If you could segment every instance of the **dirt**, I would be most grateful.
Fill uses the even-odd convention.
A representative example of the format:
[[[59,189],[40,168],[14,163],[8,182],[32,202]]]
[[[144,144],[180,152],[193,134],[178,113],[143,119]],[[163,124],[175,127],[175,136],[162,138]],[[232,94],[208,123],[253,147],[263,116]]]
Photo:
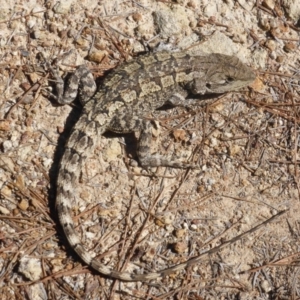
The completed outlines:
[[[0,95],[0,289],[2,299],[296,299],[300,298],[298,265],[299,255],[299,116],[299,25],[300,9],[294,1],[178,1],[47,1],[0,1],[0,52],[1,58]],[[103,277],[84,265],[68,246],[57,220],[55,208],[55,181],[65,141],[81,110],[79,101],[67,107],[57,105],[53,96],[53,81],[45,61],[59,67],[61,73],[72,72],[78,64],[88,64],[96,78],[102,78],[107,71],[126,60],[146,52],[177,49],[190,49],[236,55],[257,72],[257,79],[249,88],[215,98],[189,110],[178,108],[157,111],[153,115],[160,128],[153,133],[157,152],[196,162],[200,168],[188,171],[161,167],[147,171],[139,166],[136,155],[136,136],[108,134],[102,137],[94,154],[85,164],[74,209],[78,230],[85,245],[97,254],[102,262],[128,272],[146,272],[157,271],[203,254],[203,260],[181,271],[152,282],[125,283]]]

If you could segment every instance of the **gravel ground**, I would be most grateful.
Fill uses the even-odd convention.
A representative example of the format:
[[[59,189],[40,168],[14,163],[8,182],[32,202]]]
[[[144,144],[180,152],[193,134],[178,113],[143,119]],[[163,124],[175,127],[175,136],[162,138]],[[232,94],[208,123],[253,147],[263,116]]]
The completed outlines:
[[[300,299],[299,250],[300,245],[299,202],[300,189],[299,170],[299,121],[300,7],[299,1],[192,0],[164,1],[145,0],[133,1],[80,1],[0,0],[0,53],[1,61],[0,84],[0,287],[1,299],[278,299]],[[189,110],[178,108],[157,111],[152,115],[159,124],[159,130],[153,132],[158,152],[196,162],[201,166],[195,170],[153,169],[154,177],[138,166],[136,155],[136,136],[107,134],[101,138],[94,155],[85,163],[74,206],[78,231],[85,245],[98,254],[102,262],[128,272],[147,272],[166,268],[201,254],[204,260],[182,271],[152,282],[126,283],[103,277],[84,265],[67,244],[57,220],[55,208],[55,182],[64,144],[81,110],[79,102],[66,106],[58,106],[52,96],[53,80],[45,62],[53,63],[64,74],[73,71],[80,64],[87,64],[96,78],[102,78],[106,72],[125,61],[146,52],[189,49],[205,52],[217,52],[237,56],[256,71],[257,79],[249,88],[215,98]]]

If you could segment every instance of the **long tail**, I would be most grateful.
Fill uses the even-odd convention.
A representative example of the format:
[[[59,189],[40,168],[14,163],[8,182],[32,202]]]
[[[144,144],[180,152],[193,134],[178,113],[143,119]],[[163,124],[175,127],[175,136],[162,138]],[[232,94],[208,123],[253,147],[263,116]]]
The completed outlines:
[[[71,134],[66,147],[65,152],[62,158],[57,183],[57,193],[56,206],[60,223],[64,231],[66,237],[70,245],[84,262],[100,273],[115,278],[126,281],[144,281],[159,277],[160,273],[151,273],[143,275],[138,275],[120,272],[114,270],[106,266],[93,258],[93,255],[86,250],[82,244],[80,238],[75,229],[75,226],[72,217],[72,201],[75,197],[75,191],[78,184],[82,165],[85,159],[94,151],[96,142],[94,137],[101,136],[108,124],[107,115],[98,115],[95,119],[91,120],[88,114],[83,114],[76,124]]]

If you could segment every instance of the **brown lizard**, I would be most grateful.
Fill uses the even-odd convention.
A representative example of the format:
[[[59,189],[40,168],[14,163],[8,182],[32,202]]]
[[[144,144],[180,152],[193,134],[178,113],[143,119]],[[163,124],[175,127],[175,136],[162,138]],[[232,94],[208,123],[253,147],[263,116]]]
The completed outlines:
[[[141,56],[123,64],[112,71],[97,90],[92,76],[86,67],[82,66],[78,68],[70,82],[71,83],[63,96],[63,82],[57,75],[58,87],[58,102],[62,104],[69,103],[77,96],[77,87],[81,86],[79,96],[83,105],[82,115],[73,129],[65,148],[65,151],[60,164],[60,169],[57,182],[57,196],[56,205],[60,222],[69,243],[83,261],[99,272],[110,277],[126,281],[145,281],[158,278],[170,273],[183,269],[192,263],[197,263],[200,259],[195,258],[191,260],[160,271],[142,274],[132,274],[114,270],[100,262],[84,248],[76,231],[72,217],[72,202],[75,197],[75,188],[78,183],[82,164],[85,159],[93,152],[98,138],[106,131],[122,133],[137,131],[141,133],[139,142],[138,151],[139,162],[143,167],[164,166],[181,168],[194,167],[193,164],[177,161],[171,161],[163,156],[151,156],[149,149],[151,141],[151,122],[144,117],[150,112],[168,103],[174,105],[189,106],[197,102],[196,96],[205,94],[220,93],[237,90],[250,84],[255,78],[254,72],[236,57],[219,54],[196,55],[185,52],[158,52],[158,53]],[[195,99],[189,97],[194,95]]]

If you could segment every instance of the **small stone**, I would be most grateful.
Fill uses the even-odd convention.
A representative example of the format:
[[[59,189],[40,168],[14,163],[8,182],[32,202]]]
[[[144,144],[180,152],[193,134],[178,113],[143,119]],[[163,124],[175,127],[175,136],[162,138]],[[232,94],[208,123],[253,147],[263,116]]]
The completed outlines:
[[[142,257],[141,259],[146,262],[154,261],[153,260],[156,253],[155,249],[151,247]]]
[[[278,63],[282,63],[284,60],[284,56],[280,55],[278,56],[277,56],[276,60]]]
[[[92,61],[97,63],[101,63],[106,56],[107,56],[107,52],[105,51],[95,51],[88,55],[88,57],[87,57],[89,61]]]
[[[171,37],[182,34],[183,30],[184,30],[184,22],[188,23],[187,16],[180,11],[180,12],[175,9],[173,10],[168,7],[165,5],[161,4],[158,10],[154,12],[154,17],[155,23],[161,36],[165,38],[167,37]]]
[[[44,166],[47,168],[51,168],[50,167],[53,163],[53,162],[52,158],[46,158],[46,157],[42,159],[43,165]]]
[[[193,224],[197,225],[201,224],[202,221],[199,219],[193,219],[191,222],[191,224]]]
[[[231,156],[233,156],[237,154],[241,151],[241,147],[235,144],[233,145],[229,148],[229,152]]]
[[[11,188],[10,188],[7,186],[3,186],[3,188],[1,190],[1,194],[6,197],[11,197],[12,195],[12,193]]]
[[[271,28],[269,19],[263,18],[261,19],[259,24],[261,28],[265,31],[271,30],[269,29]]]
[[[155,219],[155,224],[160,227],[164,227],[165,226],[164,222],[163,222],[159,219]]]
[[[58,30],[58,36],[62,39],[66,39],[67,37],[68,31],[65,29],[61,30]],[[84,39],[79,40],[81,39],[78,40],[82,41]]]
[[[57,259],[52,259],[50,262],[52,266],[52,270],[54,273],[60,271],[64,268],[64,264],[62,263],[62,259],[56,258]]]
[[[82,48],[88,48],[89,46],[89,42],[85,39],[81,38],[77,38],[79,39],[76,39],[76,44]]]
[[[251,84],[251,88],[255,91],[260,92],[264,90],[265,88],[264,82],[258,78],[256,78],[254,82]]]
[[[269,50],[274,51],[276,48],[276,42],[273,40],[267,40],[265,43],[265,45]]]
[[[76,36],[77,32],[74,28],[70,28],[72,29],[68,30],[67,35],[69,38],[74,38]]]
[[[285,44],[283,48],[285,52],[286,51],[288,53],[293,51],[297,49],[297,48],[296,44],[292,43],[293,42],[289,42]]]
[[[49,25],[49,30],[52,34],[53,33],[57,34],[58,30],[58,28],[56,24],[52,23]]]
[[[277,29],[279,27],[278,20],[276,19],[270,19],[272,20],[268,20],[271,28],[273,29]]]
[[[287,16],[293,20],[293,22],[298,22],[298,21],[300,17],[300,8],[299,1],[291,0],[282,0],[280,6],[280,10],[287,14]],[[281,17],[280,14],[279,17]]]
[[[132,15],[132,19],[136,22],[138,22],[142,20],[142,15],[139,13],[133,13]]]
[[[152,38],[153,38],[154,33],[153,26],[149,26],[149,25],[146,21],[144,24],[142,21],[136,29],[136,31],[143,39],[150,40]]]
[[[176,129],[174,130],[173,131],[173,135],[176,141],[188,141],[189,138],[187,134],[186,130],[180,129]]]
[[[0,214],[7,215],[11,214],[10,213],[10,211],[4,207],[2,206],[0,206]]]
[[[10,131],[11,129],[11,125],[10,127],[11,121],[7,120],[0,120],[0,131]]]
[[[199,4],[198,1],[194,0],[190,0],[187,4],[187,6],[192,8],[195,9],[196,9]]]
[[[35,18],[31,18],[27,21],[26,25],[29,27],[27,28],[33,28],[35,26],[36,22]]]
[[[173,250],[177,253],[183,253],[187,251],[188,247],[186,243],[182,242],[176,242],[178,243],[174,243],[172,249],[173,247]]]
[[[42,245],[43,247],[43,249],[48,250],[53,250],[53,248],[54,248],[56,244],[52,241],[48,241],[50,242],[46,242]],[[50,255],[55,255],[52,253],[50,253],[46,256],[51,257],[55,257]]]
[[[86,200],[84,201],[89,201],[91,200],[91,196],[88,190],[83,190],[79,195],[81,199]]]
[[[73,5],[74,0],[66,0],[58,2],[57,3],[53,8],[54,12],[58,14],[66,14],[70,11],[71,7],[72,3]]]
[[[18,271],[22,274],[28,279],[33,281],[36,280],[40,279],[42,275],[42,272],[41,263],[39,259],[26,256],[25,256],[21,258],[19,266]]]
[[[186,229],[177,229],[175,232],[175,236],[178,238],[182,238],[186,233]]]
[[[171,213],[168,213],[164,214],[165,215],[159,217],[159,218],[161,221],[162,222],[166,225],[169,225],[173,223],[174,219],[174,215]]]
[[[12,142],[8,140],[7,140],[3,142],[2,145],[3,152],[5,153],[11,150],[13,146]]]
[[[263,6],[271,10],[273,10],[275,6],[275,4],[274,0],[264,0],[262,3]]]
[[[112,138],[110,147],[109,147],[103,151],[103,156],[106,160],[111,161],[116,159],[122,155],[122,149],[120,144],[118,140],[117,139],[113,139]]]
[[[266,293],[270,292],[272,289],[268,281],[267,280],[263,280],[261,284],[261,286],[262,290]]]
[[[199,227],[195,224],[192,224],[190,227],[191,230],[196,231],[198,228]]]
[[[269,55],[270,58],[274,60],[276,60],[277,56],[277,53],[274,51],[272,51]]]
[[[39,39],[41,36],[41,34],[39,30],[37,29],[33,31],[31,35],[32,38],[35,39]]]
[[[21,210],[26,211],[28,209],[29,205],[28,201],[24,199],[23,199],[19,202],[18,206]]]

